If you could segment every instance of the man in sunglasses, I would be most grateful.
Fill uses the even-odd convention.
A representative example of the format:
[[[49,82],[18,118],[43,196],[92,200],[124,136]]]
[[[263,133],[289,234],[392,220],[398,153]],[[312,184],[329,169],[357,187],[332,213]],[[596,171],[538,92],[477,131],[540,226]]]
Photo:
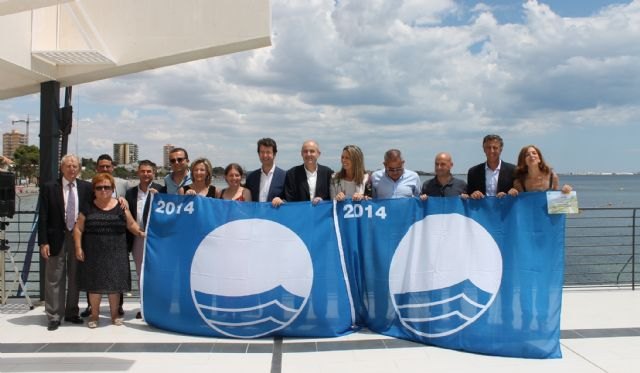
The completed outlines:
[[[186,150],[182,148],[173,148],[169,154],[169,158],[170,166],[172,170],[164,179],[165,186],[159,191],[162,193],[173,194],[177,194],[179,189],[184,186],[191,185],[192,181],[190,172],[188,167],[189,165],[189,158]]]
[[[404,162],[400,150],[396,149],[389,149],[384,156],[384,169],[376,171],[372,174],[372,198],[383,199],[418,197],[420,192],[420,180],[418,174],[415,172],[404,168]]]

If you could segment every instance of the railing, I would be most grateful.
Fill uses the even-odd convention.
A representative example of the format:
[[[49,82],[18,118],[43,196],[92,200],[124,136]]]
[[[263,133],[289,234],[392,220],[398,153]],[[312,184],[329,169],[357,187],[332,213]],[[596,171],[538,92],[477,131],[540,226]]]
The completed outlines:
[[[37,243],[37,234],[33,236],[31,234],[33,227],[37,227],[34,221],[35,211],[17,211],[12,219],[7,219],[8,224],[5,234],[11,252],[14,256],[17,268],[23,279],[29,296],[34,300],[40,299],[41,295],[40,282],[40,266],[42,262]],[[14,269],[8,257],[8,253],[4,253],[6,257],[4,261],[6,290],[10,292],[6,298],[16,297],[18,286]],[[131,259],[132,281],[132,291],[126,295],[138,298],[139,294],[135,265]],[[30,239],[36,239],[33,243],[33,249],[29,264],[28,248]],[[4,296],[0,293],[0,299]]]
[[[638,215],[638,208],[582,208],[579,214],[569,215],[566,221],[565,246],[565,286],[569,287],[582,286],[591,286],[598,287],[610,286],[630,288],[634,289],[638,282],[637,272],[638,258],[636,251],[639,242]]]
[[[582,208],[579,214],[567,216],[565,238],[565,287],[613,287],[634,289],[640,280],[637,273],[639,261],[636,248],[640,243],[640,230],[638,226],[638,208]],[[6,229],[6,234],[11,250],[14,255],[18,269],[21,274],[26,273],[25,261],[29,240],[34,222],[34,211],[18,211]],[[34,299],[40,299],[40,256],[36,242],[32,255],[26,283],[28,294]],[[15,273],[7,258],[4,264],[7,290],[11,290],[10,297],[16,296]],[[132,274],[132,292],[128,295],[138,297],[137,279],[133,262],[131,262]]]

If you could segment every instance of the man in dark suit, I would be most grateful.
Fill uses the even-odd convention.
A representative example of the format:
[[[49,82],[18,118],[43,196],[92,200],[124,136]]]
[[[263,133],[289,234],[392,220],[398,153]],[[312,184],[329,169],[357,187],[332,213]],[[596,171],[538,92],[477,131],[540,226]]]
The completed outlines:
[[[318,164],[317,161],[321,154],[318,144],[312,140],[304,142],[301,150],[301,154],[304,164],[289,169],[286,174],[284,192],[285,201],[311,201],[314,205],[321,201],[330,199],[330,191],[331,177],[333,172],[330,168]],[[273,205],[277,205],[274,199]]]
[[[258,141],[257,146],[259,157],[262,167],[248,174],[246,181],[246,186],[251,192],[252,201],[266,202],[270,202],[277,198],[281,199],[284,195],[284,185],[286,173],[283,169],[275,166],[275,158],[277,151],[277,144],[272,138],[263,138]]]
[[[469,169],[467,179],[467,193],[471,198],[478,199],[488,196],[495,196],[500,198],[506,195],[509,190],[513,187],[513,182],[515,169],[515,165],[502,161],[500,157],[503,149],[503,141],[501,137],[497,135],[486,135],[483,140],[483,148],[487,161]]]
[[[156,167],[155,163],[148,160],[143,160],[139,162],[137,172],[139,180],[139,185],[127,190],[125,197],[128,203],[132,216],[141,228],[145,230],[150,206],[151,189],[155,190],[159,190],[162,186],[153,182],[155,177]],[[136,236],[127,231],[127,243],[129,252],[132,252],[138,278],[138,286],[140,289],[140,277],[144,245],[144,237]],[[136,314],[137,319],[141,319],[141,311]]]
[[[84,321],[78,316],[79,309],[78,305],[79,295],[77,279],[77,263],[73,238],[73,230],[79,211],[83,210],[93,199],[93,192],[91,183],[77,179],[80,169],[79,160],[75,155],[67,154],[61,160],[61,178],[44,184],[40,190],[39,232],[38,236],[40,252],[45,260],[45,310],[48,320],[48,330],[52,331],[57,329],[63,317],[66,322],[80,324]]]

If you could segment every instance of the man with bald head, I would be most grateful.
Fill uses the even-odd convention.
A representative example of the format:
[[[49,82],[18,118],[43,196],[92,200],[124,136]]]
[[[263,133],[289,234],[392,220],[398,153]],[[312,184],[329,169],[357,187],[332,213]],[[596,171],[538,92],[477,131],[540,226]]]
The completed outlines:
[[[424,182],[422,186],[420,198],[424,201],[429,196],[445,197],[454,196],[459,196],[466,192],[467,184],[462,180],[456,178],[450,173],[453,166],[452,158],[450,154],[446,152],[441,152],[436,155],[434,165],[435,177]]]
[[[332,170],[325,166],[318,164],[318,159],[321,154],[318,143],[312,140],[308,140],[303,143],[301,150],[301,155],[303,160],[303,164],[289,169],[285,177],[284,200],[289,202],[298,201],[311,201],[314,205],[323,200],[330,200],[330,189]],[[272,203],[277,206],[275,199]]]

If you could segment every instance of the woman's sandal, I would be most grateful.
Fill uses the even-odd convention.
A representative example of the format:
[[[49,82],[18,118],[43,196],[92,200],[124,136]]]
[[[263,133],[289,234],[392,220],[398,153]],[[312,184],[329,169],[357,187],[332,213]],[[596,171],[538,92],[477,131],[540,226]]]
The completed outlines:
[[[114,318],[116,319],[112,319],[112,324],[116,326],[122,326],[124,323],[124,319],[120,318]]]
[[[87,326],[91,329],[97,328],[98,324],[98,321],[96,320],[90,320],[89,322],[88,320]]]

